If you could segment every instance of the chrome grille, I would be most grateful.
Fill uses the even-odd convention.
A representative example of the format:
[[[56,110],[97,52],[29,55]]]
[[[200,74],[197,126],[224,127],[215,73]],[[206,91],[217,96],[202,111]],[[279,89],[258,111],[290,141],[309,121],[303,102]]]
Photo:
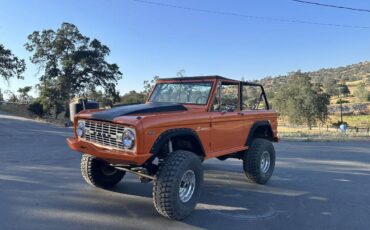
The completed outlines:
[[[83,138],[81,138],[87,141],[99,144],[103,146],[105,146],[117,149],[126,149],[123,147],[122,140],[122,135],[125,128],[122,126],[105,122],[96,121],[92,120],[85,120],[85,134]]]

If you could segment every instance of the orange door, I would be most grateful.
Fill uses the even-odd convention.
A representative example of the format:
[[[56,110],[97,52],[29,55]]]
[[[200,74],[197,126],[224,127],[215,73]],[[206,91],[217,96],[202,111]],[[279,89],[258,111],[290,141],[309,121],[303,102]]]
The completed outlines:
[[[236,112],[211,112],[211,152],[217,152],[229,149],[241,147],[245,145],[246,139],[246,122],[244,117],[241,113],[234,111]]]

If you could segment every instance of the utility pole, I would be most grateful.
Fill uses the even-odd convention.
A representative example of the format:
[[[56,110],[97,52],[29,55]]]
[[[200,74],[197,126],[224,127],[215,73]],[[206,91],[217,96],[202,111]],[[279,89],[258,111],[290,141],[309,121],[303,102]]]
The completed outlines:
[[[343,124],[343,113],[342,102],[343,102],[341,98],[341,89],[342,85],[341,83],[338,89],[338,96],[340,104],[340,110],[341,124]]]

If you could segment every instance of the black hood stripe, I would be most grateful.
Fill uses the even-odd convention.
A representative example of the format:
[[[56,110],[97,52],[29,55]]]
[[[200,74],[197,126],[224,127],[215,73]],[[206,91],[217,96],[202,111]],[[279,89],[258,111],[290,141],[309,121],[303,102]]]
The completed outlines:
[[[105,121],[111,121],[116,118],[122,116],[126,115],[151,113],[166,112],[180,111],[184,111],[188,110],[184,106],[180,104],[170,103],[147,103],[145,104],[141,104],[131,105],[121,106],[99,112],[94,113],[92,116],[93,119]]]

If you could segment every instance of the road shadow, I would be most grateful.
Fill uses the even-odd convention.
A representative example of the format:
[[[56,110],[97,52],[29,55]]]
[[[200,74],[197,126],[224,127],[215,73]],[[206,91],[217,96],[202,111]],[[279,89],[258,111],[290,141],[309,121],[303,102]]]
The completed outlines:
[[[364,153],[356,149],[351,159],[341,153],[334,155],[323,151],[320,156],[303,153],[298,157],[294,152],[283,153],[279,156],[274,174],[267,185],[257,185],[247,181],[241,166],[241,161],[233,160],[222,162],[214,159],[204,162],[205,174],[205,182],[199,203],[192,215],[182,222],[166,220],[155,211],[152,202],[152,184],[141,184],[134,175],[129,175],[111,191],[94,188],[84,182],[79,171],[79,157],[61,158],[65,154],[73,154],[69,152],[60,154],[50,160],[39,161],[33,157],[23,161],[19,158],[17,164],[0,163],[0,201],[2,205],[0,216],[4,229],[109,229],[224,229],[239,229],[251,227],[255,229],[270,229],[278,226],[290,229],[300,228],[309,229],[321,227],[325,229],[341,229],[362,228],[367,222],[367,214],[370,210],[370,199],[366,191],[370,190],[369,180],[370,166]]]

